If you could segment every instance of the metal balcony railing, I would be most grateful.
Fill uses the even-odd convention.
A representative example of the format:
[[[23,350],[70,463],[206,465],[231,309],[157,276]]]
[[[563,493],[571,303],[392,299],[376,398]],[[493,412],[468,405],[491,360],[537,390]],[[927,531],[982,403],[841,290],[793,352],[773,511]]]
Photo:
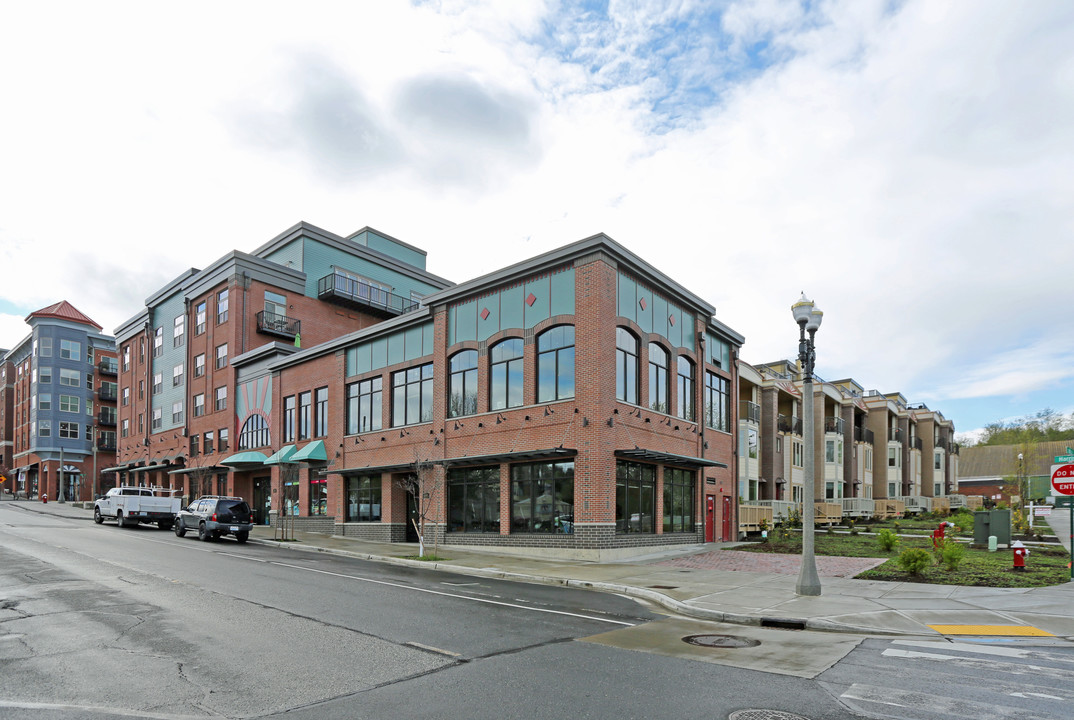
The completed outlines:
[[[107,375],[114,376],[118,375],[118,362],[113,358],[103,358],[98,364],[98,372],[103,375]]]
[[[113,409],[107,408],[101,410],[98,415],[98,425],[115,426],[117,422],[117,412]]]
[[[871,445],[874,444],[874,432],[860,426],[854,426],[854,441],[867,443]]]
[[[300,334],[301,322],[299,320],[267,311],[261,311],[256,314],[257,330],[260,333],[280,336],[293,339]]]
[[[923,440],[919,437],[914,439],[912,444],[914,449],[921,451],[923,448]]]
[[[336,302],[340,304],[368,311],[381,316],[397,316],[417,309],[420,303],[341,273],[335,272],[318,280],[318,297],[323,300]]]
[[[777,429],[781,432],[802,436],[802,422],[800,418],[795,416],[787,416],[782,414],[777,416]]]
[[[828,416],[824,418],[824,433],[831,433],[844,434],[844,421],[842,418],[833,416]]]
[[[108,401],[115,402],[117,399],[117,388],[112,385],[102,385],[98,390],[98,398],[103,401]]]
[[[889,429],[889,441],[899,442],[903,442],[903,435],[901,429]]]
[[[102,437],[97,440],[96,446],[98,451],[107,452],[114,452],[116,449],[116,440],[113,438],[106,438]]]
[[[740,402],[740,419],[760,424],[760,406],[755,403],[747,401]]]

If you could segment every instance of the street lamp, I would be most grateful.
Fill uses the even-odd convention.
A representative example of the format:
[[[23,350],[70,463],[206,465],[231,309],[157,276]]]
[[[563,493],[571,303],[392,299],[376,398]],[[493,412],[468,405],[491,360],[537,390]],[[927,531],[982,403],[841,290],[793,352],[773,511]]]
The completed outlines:
[[[805,478],[805,492],[803,498],[803,538],[802,561],[795,594],[806,596],[821,596],[821,586],[816,567],[814,548],[815,518],[815,455],[813,373],[815,358],[814,336],[822,321],[823,314],[803,293],[802,297],[791,307],[794,318],[800,329],[799,352],[798,359],[803,371],[804,416],[803,423]]]

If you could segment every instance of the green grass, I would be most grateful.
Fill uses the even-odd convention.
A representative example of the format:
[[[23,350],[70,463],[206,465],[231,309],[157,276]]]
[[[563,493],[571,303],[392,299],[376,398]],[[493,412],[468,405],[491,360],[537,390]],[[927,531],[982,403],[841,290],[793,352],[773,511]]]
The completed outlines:
[[[1062,584],[1070,581],[1069,554],[1062,546],[1048,547],[1031,547],[1025,572],[1013,572],[1012,567],[1012,555],[1010,550],[1001,550],[991,553],[986,550],[966,547],[965,557],[956,570],[945,570],[932,549],[931,537],[900,537],[900,542],[892,552],[887,553],[880,549],[874,535],[829,534],[820,529],[815,535],[815,553],[819,556],[865,557],[886,558],[886,563],[857,575],[858,579],[992,587],[1038,587]],[[902,551],[911,548],[924,548],[933,555],[933,564],[919,575],[912,575],[899,567],[898,558]],[[733,549],[755,552],[801,554],[801,536],[795,533],[789,541],[778,542],[772,537],[768,542],[738,546]]]

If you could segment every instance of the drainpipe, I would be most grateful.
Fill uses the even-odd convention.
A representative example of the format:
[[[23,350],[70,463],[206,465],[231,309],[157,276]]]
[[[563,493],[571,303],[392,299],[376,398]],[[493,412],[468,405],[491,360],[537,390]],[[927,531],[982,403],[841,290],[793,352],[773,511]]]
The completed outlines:
[[[246,348],[246,325],[247,321],[246,312],[246,301],[248,281],[245,270],[242,274],[242,322],[241,335],[241,352],[245,354]]]

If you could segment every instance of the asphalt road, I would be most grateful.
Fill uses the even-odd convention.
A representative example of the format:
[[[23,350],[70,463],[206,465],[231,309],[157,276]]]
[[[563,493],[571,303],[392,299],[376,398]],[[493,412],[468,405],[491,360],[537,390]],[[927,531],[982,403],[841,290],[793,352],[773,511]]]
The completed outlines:
[[[600,718],[725,717],[746,708],[793,713],[814,720],[845,720],[858,717],[923,717],[883,704],[911,693],[883,663],[909,661],[862,637],[716,625],[668,616],[623,597],[589,591],[475,578],[225,540],[207,544],[150,527],[126,529],[33,513],[18,503],[0,503],[0,718],[396,718]],[[758,642],[749,648],[714,649],[684,644],[684,635],[725,634]],[[1025,701],[1026,717],[1070,717],[1048,711],[1067,706],[1048,698],[1022,698],[1003,695],[1014,709]],[[1058,685],[1072,666],[1064,647],[1026,661],[1050,667]],[[953,681],[929,687],[930,696],[973,699]],[[945,667],[979,675],[979,665],[947,662]]]

